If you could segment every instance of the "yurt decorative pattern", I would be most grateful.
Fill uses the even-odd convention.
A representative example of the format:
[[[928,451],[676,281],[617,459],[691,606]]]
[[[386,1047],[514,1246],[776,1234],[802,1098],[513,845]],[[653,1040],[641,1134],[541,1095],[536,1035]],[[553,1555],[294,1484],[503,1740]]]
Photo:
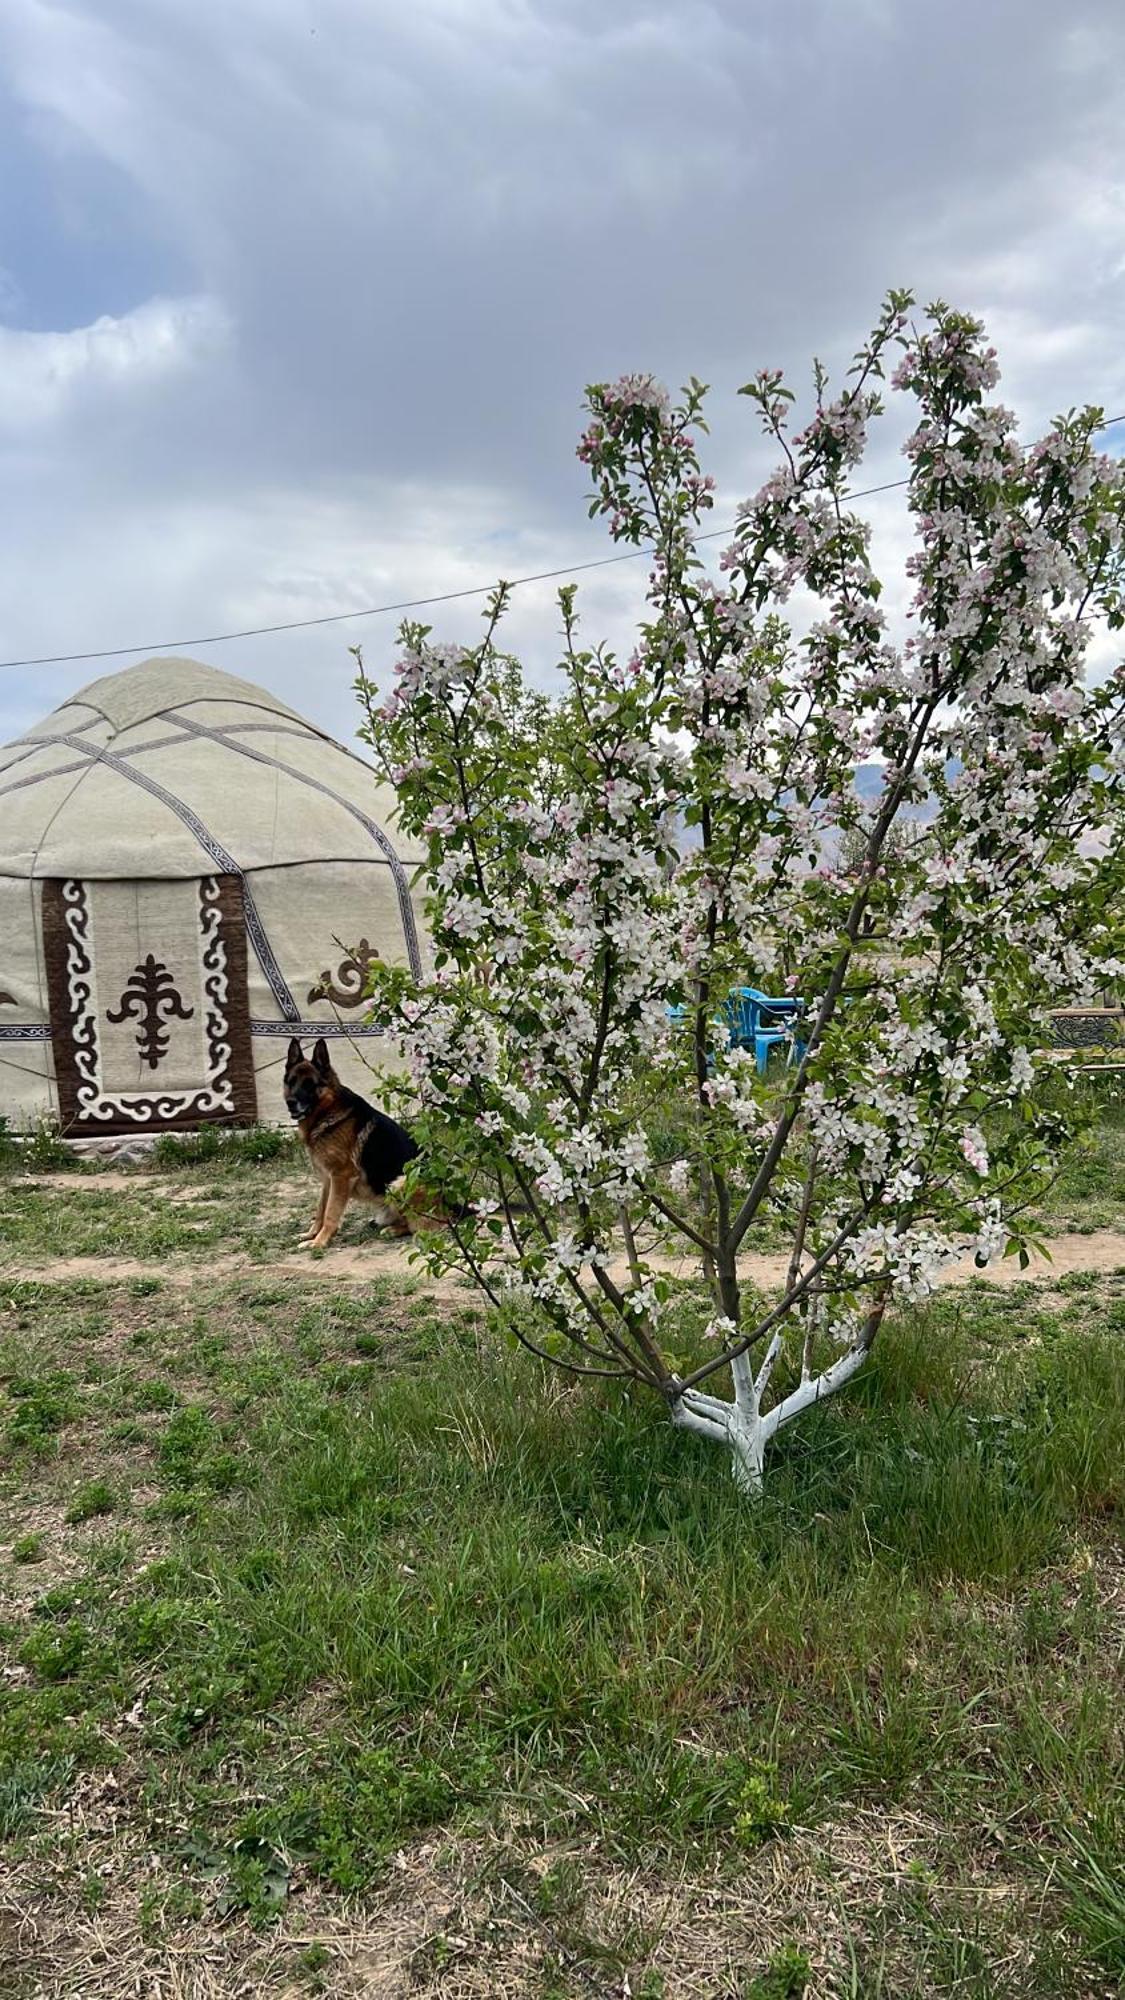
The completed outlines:
[[[65,881],[46,881],[43,894],[43,934],[60,1123],[71,1136],[122,1133],[254,1118],[257,1110],[246,980],[246,946],[240,882],[230,875],[169,884]],[[153,937],[159,940],[162,957],[142,947]]]
[[[258,687],[189,659],[151,660],[90,685],[0,755],[0,1054],[8,1113],[19,1124],[50,1114],[67,1134],[112,1134],[282,1117],[279,1077],[290,1035],[328,1036],[341,1073],[371,1094],[371,1070],[395,1061],[394,1051],[365,1017],[367,972],[377,959],[422,971],[425,946],[410,883],[421,856],[403,844],[395,823],[394,798],[365,763]]]

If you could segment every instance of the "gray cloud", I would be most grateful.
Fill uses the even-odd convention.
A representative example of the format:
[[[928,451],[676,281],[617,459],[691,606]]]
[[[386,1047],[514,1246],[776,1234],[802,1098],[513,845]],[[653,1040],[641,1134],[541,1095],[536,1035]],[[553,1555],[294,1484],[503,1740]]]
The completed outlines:
[[[1125,21],[1114,0],[1057,7],[1042,0],[924,6],[913,0],[618,5],[418,0],[409,9],[349,0],[193,0],[29,0],[0,24],[9,98],[5,163],[28,190],[35,228],[3,202],[0,493],[9,530],[0,587],[2,655],[168,638],[450,588],[603,552],[573,453],[583,383],[636,367],[715,383],[713,458],[728,510],[765,467],[736,385],[764,361],[804,371],[814,350],[838,365],[864,331],[887,284],[906,283],[986,312],[1000,344],[1008,395],[1032,425],[1087,395],[1125,402],[1122,153]],[[387,657],[386,624],[218,647],[208,656],[268,685],[333,728],[349,728],[347,639]],[[5,736],[101,667],[4,677],[0,717]],[[641,565],[600,572],[584,592],[589,628],[625,634]],[[521,598],[512,631],[542,668],[555,643],[549,590]],[[441,616],[445,631],[472,630],[471,605]],[[872,464],[872,478],[895,476],[890,442]],[[886,509],[887,547],[901,543]]]

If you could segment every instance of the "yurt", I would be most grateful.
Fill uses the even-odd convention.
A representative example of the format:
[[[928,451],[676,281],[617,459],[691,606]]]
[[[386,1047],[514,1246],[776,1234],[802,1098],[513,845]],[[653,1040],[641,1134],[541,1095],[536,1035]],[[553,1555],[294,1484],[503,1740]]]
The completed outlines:
[[[187,658],[153,658],[90,684],[0,753],[0,1055],[5,1083],[0,1111],[17,1128],[49,1117],[72,1139],[284,1119],[280,1077],[289,1037],[326,1036],[342,1076],[367,1095],[379,1094],[371,1073],[395,1058],[378,1030],[365,1024],[364,983],[373,958],[422,970],[423,939],[410,881],[420,856],[396,831],[393,796],[364,762],[266,691]]]

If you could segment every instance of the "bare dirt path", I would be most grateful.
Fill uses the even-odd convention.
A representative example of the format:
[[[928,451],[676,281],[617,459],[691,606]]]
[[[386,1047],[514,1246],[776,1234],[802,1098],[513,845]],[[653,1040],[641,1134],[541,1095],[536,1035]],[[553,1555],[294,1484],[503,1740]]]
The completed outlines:
[[[187,1180],[134,1169],[107,1169],[88,1172],[52,1171],[24,1176],[15,1184],[22,1189],[44,1191],[69,1190],[133,1194],[146,1204],[157,1198],[175,1203],[193,1202],[210,1198],[216,1185],[205,1180]],[[270,1192],[273,1203],[314,1203],[317,1191],[310,1178],[276,1184]]]
[[[112,1192],[143,1191],[147,1196],[155,1192],[165,1196],[170,1190],[170,1184],[155,1174],[141,1174],[135,1169],[96,1169],[88,1171],[58,1170],[52,1168],[41,1172],[29,1172],[16,1183],[19,1187],[55,1189],[96,1190]]]
[[[255,1261],[238,1253],[209,1257],[205,1264],[154,1262],[118,1257],[78,1256],[0,1267],[0,1277],[6,1282],[59,1282],[83,1277],[116,1284],[159,1275],[169,1284],[185,1288],[243,1276],[266,1279],[279,1273],[291,1273],[312,1283],[330,1285],[368,1283],[377,1278],[411,1279],[444,1297],[473,1289],[454,1272],[436,1281],[412,1261],[409,1247],[399,1242],[374,1239],[362,1245],[341,1245],[318,1257],[299,1251],[281,1254],[268,1261]],[[1073,1233],[1047,1239],[1050,1261],[1035,1256],[1025,1272],[1012,1257],[981,1272],[969,1257],[946,1273],[945,1283],[963,1284],[975,1278],[1003,1286],[1024,1280],[1052,1280],[1071,1273],[1086,1272],[1103,1276],[1125,1271],[1125,1231],[1101,1230],[1085,1234]],[[748,1257],[739,1261],[740,1276],[767,1291],[784,1282],[788,1260],[781,1253]],[[687,1279],[696,1274],[692,1259],[653,1255],[648,1261],[654,1269]],[[616,1278],[628,1277],[625,1259],[609,1267]]]

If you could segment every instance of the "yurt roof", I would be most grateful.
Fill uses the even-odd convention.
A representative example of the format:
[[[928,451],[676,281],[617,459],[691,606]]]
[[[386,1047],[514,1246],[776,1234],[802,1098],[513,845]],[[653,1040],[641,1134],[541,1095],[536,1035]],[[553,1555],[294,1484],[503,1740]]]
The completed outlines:
[[[421,858],[397,833],[393,794],[365,763],[271,694],[247,681],[188,658],[153,658],[90,683],[15,742],[0,750],[0,875],[96,879],[198,876],[230,867],[241,873],[304,862]]]

